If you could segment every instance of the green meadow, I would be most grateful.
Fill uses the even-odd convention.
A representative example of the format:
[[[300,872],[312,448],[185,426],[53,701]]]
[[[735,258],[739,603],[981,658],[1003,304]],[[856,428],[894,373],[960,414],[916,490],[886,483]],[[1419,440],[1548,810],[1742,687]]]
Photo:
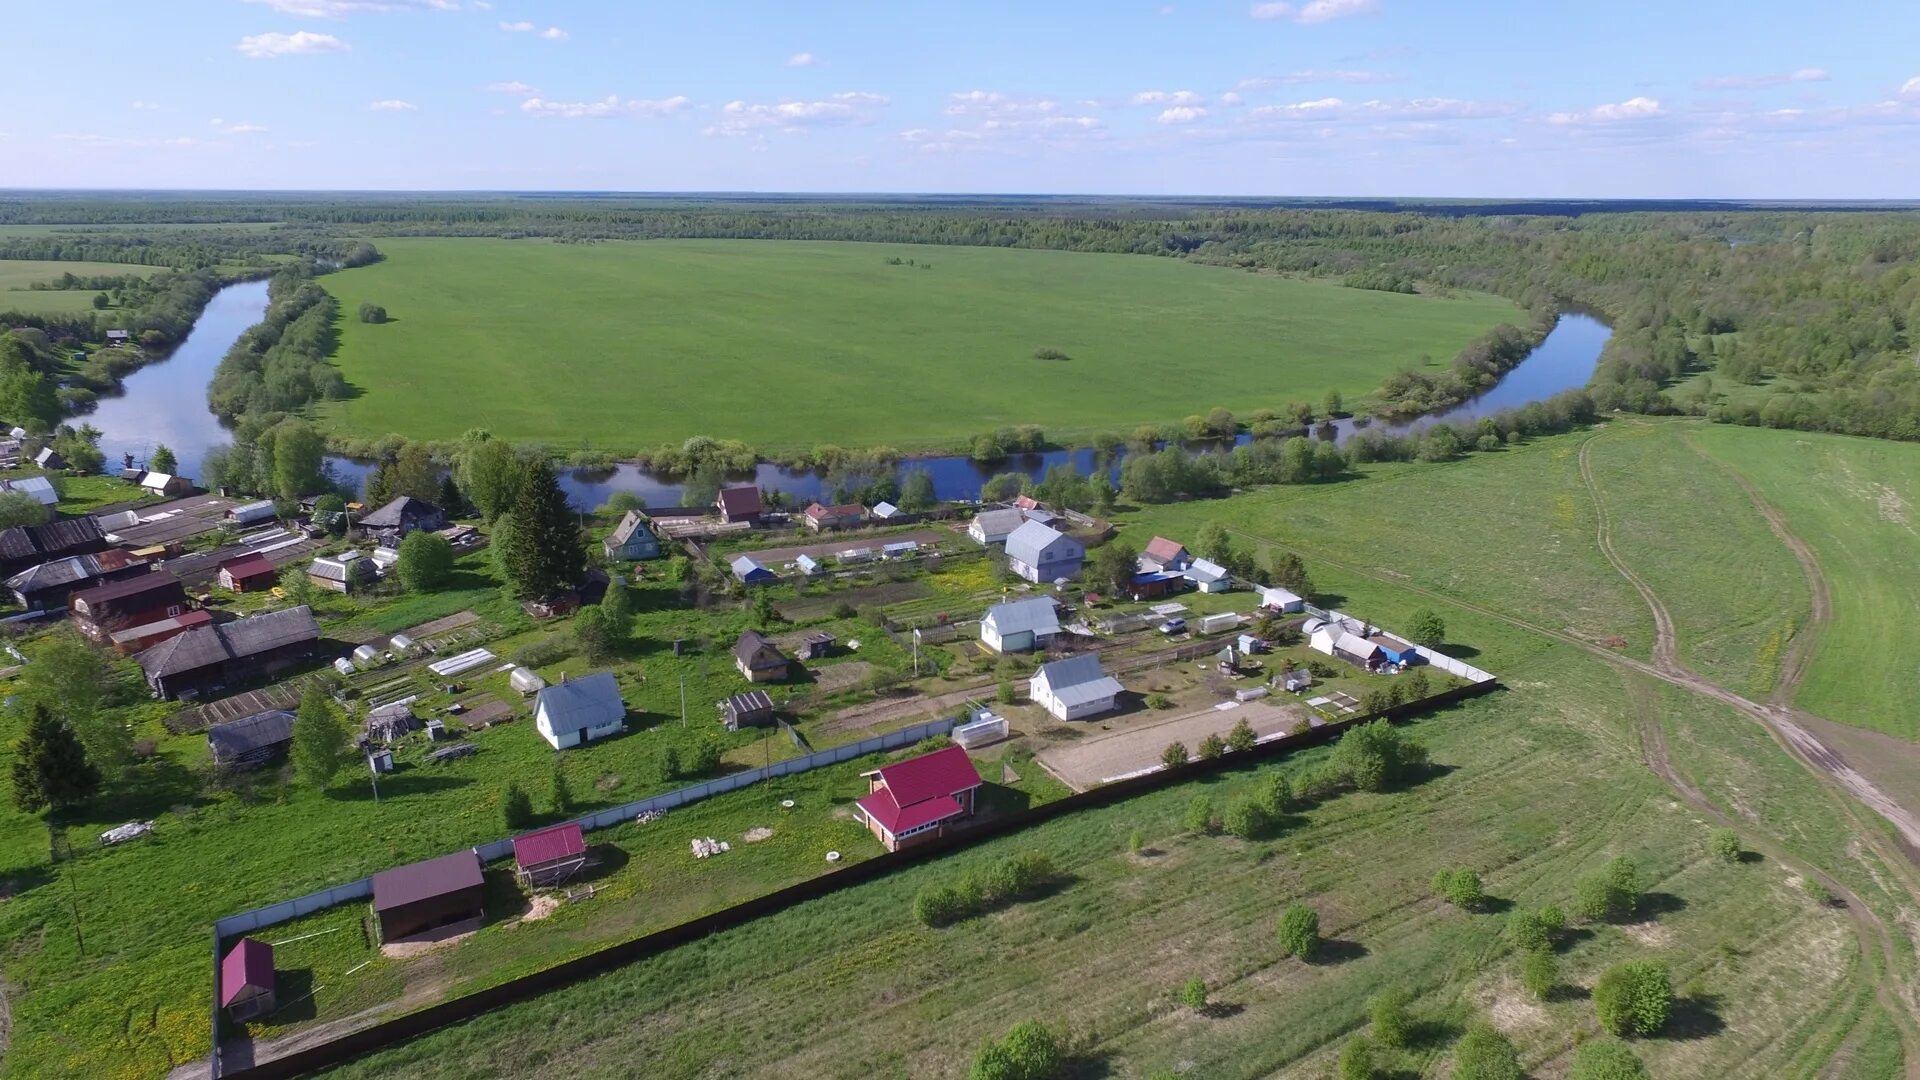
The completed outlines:
[[[824,242],[704,240],[569,244],[491,239],[377,239],[385,261],[326,277],[344,312],[337,363],[359,395],[321,407],[325,425],[343,435],[451,439],[475,425],[516,440],[632,451],[709,433],[780,452],[828,444],[914,449],[956,445],[1003,424],[1038,424],[1060,442],[1182,418],[1220,405],[1243,414],[1298,399],[1319,404],[1330,389],[1356,403],[1393,371],[1429,357],[1443,363],[1477,334],[1521,315],[1511,302],[1488,296],[1407,296],[1154,258],[1052,251]],[[354,317],[362,302],[384,306],[395,321],[369,326]],[[1037,359],[1043,348],[1064,352],[1066,359]]]
[[[65,290],[31,289],[32,284],[51,282],[70,272],[78,276],[109,275],[134,275],[149,277],[161,268],[117,263],[72,261],[0,260],[0,311],[13,311],[32,314],[68,314],[92,311],[95,291],[84,289]]]

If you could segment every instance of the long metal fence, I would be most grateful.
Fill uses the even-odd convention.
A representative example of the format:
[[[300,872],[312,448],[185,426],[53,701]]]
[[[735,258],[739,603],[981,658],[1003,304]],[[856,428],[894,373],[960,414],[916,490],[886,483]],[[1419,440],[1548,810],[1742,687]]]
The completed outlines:
[[[629,822],[643,812],[668,810],[773,778],[793,775],[950,734],[958,720],[944,717],[903,729],[714,779],[575,818],[584,830],[591,831]],[[215,931],[223,939],[373,895],[371,877],[332,886],[300,897],[230,915],[215,921]],[[484,863],[504,858],[512,853],[513,838],[506,837],[472,847]]]

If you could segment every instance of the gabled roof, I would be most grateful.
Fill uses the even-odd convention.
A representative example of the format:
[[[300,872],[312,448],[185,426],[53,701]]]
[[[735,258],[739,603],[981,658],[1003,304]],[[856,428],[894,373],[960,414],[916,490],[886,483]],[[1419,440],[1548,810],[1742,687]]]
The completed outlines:
[[[216,757],[233,757],[268,748],[291,740],[295,718],[292,713],[281,710],[270,710],[228,722],[211,725],[207,730],[207,740]]]
[[[264,554],[251,553],[221,563],[218,569],[236,578],[247,578],[262,574],[276,574],[276,567]]]
[[[104,537],[96,518],[89,516],[59,519],[42,525],[10,528],[0,532],[0,558],[9,559],[29,558],[37,554],[53,557],[74,552],[86,546],[104,546]]]
[[[477,853],[470,849],[377,873],[372,878],[374,911],[379,912],[483,885],[481,864]]]
[[[816,501],[808,506],[804,512],[804,516],[811,520],[822,520],[830,518],[851,517],[863,517],[866,512],[864,507],[858,504],[848,504],[828,506]]]
[[[134,658],[150,678],[183,673],[233,659],[242,659],[301,641],[317,641],[321,633],[309,607],[301,606],[267,613],[225,624],[197,627],[138,654]]]
[[[1285,588],[1262,586],[1258,588],[1263,605],[1286,606],[1304,601],[1301,596]]]
[[[176,478],[171,474],[150,471],[146,471],[140,476],[139,484],[142,488],[157,491],[164,491]]]
[[[881,767],[874,773],[900,806],[905,807],[927,800],[953,796],[981,785],[982,780],[971,759],[963,748],[956,745]]]
[[[1146,546],[1142,554],[1148,558],[1165,563],[1181,559],[1188,556],[1184,546],[1177,542],[1160,536],[1155,536]]]
[[[763,510],[760,489],[756,486],[746,485],[742,486],[723,488],[718,494],[717,503],[728,517],[759,513]]]
[[[900,512],[897,506],[887,501],[882,501],[875,504],[872,509],[873,515],[884,519],[894,517]]]
[[[1104,672],[1097,654],[1086,653],[1042,665],[1036,672],[1034,679],[1044,681],[1054,697],[1068,706],[1111,698],[1124,690],[1119,682]]]
[[[983,624],[991,624],[994,630],[1002,636],[1031,631],[1037,636],[1057,635],[1061,630],[1054,601],[1046,596],[1028,599],[999,604],[988,609],[982,620]]]
[[[783,665],[789,660],[774,642],[756,630],[747,630],[740,635],[733,649],[733,654],[736,660],[746,665],[749,669]]]
[[[1043,524],[1033,521],[1027,521],[1007,537],[1006,550],[1007,558],[1031,565],[1036,565],[1042,561],[1042,553],[1051,545],[1065,538],[1063,534]]]
[[[157,638],[165,631],[184,631],[195,627],[212,624],[213,620],[211,612],[201,609],[195,609],[179,615],[132,627],[112,634],[110,640],[115,647]]]
[[[138,598],[178,593],[184,600],[184,591],[178,578],[170,571],[158,570],[101,585],[74,594],[71,600],[76,609],[83,607],[92,608]]]
[[[577,822],[567,822],[513,839],[513,849],[517,865],[523,869],[561,860],[584,856],[585,850],[582,826]]]
[[[976,516],[973,520],[979,527],[979,531],[984,535],[1003,535],[1008,534],[1019,528],[1025,521],[1024,515],[1017,509],[1001,509],[986,511]]]
[[[372,575],[376,568],[372,560],[359,551],[353,551],[340,556],[315,558],[306,572],[312,577],[332,581],[346,581],[352,578],[364,578]]]
[[[1342,631],[1333,643],[1334,650],[1364,659],[1372,656],[1380,651],[1380,647],[1374,643],[1353,633]]]
[[[408,522],[421,517],[440,517],[441,511],[433,505],[406,495],[401,495],[361,518],[357,524],[367,528],[377,529],[400,528]]]
[[[621,696],[617,680],[611,671],[603,671],[548,685],[536,697],[536,712],[543,712],[554,735],[561,735],[620,721],[627,715],[627,708]]]
[[[223,1008],[233,1003],[242,991],[249,987],[270,990],[276,986],[272,945],[249,938],[242,938],[223,959],[220,968],[220,1003]]]
[[[728,712],[735,715],[772,710],[774,705],[767,691],[751,690],[745,692],[733,694],[726,700],[725,705]]]
[[[803,570],[809,573],[818,567],[819,563],[812,557],[806,554],[801,554],[795,558],[795,564]]]
[[[23,595],[54,588],[93,577],[98,572],[96,563],[89,555],[79,555],[52,560],[26,569],[5,580],[5,587]]]
[[[1210,582],[1224,580],[1230,576],[1228,570],[1216,563],[1203,559],[1194,559],[1185,572],[1188,578],[1201,582]]]
[[[620,522],[610,536],[609,541],[616,546],[624,546],[638,533],[644,533],[651,537],[652,533],[648,517],[636,510],[629,510],[623,516]]]
[[[1040,508],[1044,505],[1029,495],[1025,494],[1021,494],[1014,499],[1014,507],[1024,511]]]
[[[857,800],[859,806],[864,810],[888,832],[896,836],[920,827],[962,814],[965,808],[951,795],[942,795],[902,806],[888,788],[881,788]]]
[[[736,557],[730,561],[729,566],[732,573],[738,578],[743,580],[748,576],[756,571],[772,573],[749,556],[742,555]]]
[[[0,479],[0,491],[25,493],[31,496],[45,506],[54,506],[59,500],[59,495],[52,482],[44,476],[32,476],[15,479]]]

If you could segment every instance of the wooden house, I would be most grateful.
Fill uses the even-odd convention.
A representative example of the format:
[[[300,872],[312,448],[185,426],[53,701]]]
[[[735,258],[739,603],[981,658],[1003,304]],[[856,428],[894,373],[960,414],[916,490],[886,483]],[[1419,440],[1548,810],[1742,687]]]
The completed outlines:
[[[95,643],[105,643],[118,631],[181,615],[187,610],[187,598],[180,580],[169,571],[159,570],[114,581],[73,594],[68,603],[76,628]]]
[[[774,725],[775,719],[775,708],[769,693],[759,690],[753,690],[731,695],[722,705],[722,725],[729,731],[738,730],[743,727],[761,727]]]
[[[646,515],[636,510],[628,510],[612,533],[603,542],[603,550],[609,560],[624,561],[637,561],[658,558],[662,553],[661,544]]]
[[[235,720],[211,725],[207,730],[207,740],[214,764],[227,767],[247,767],[260,765],[286,752],[291,744],[295,718],[292,713],[282,710],[270,710]]]
[[[855,816],[892,852],[941,835],[948,826],[973,814],[981,777],[964,749],[952,745],[932,753],[901,761],[863,775],[870,781],[870,792],[855,803]]]
[[[803,518],[808,528],[817,532],[857,527],[864,523],[866,516],[866,509],[858,504],[827,506],[815,501],[803,511]]]
[[[538,692],[535,705],[536,730],[555,750],[579,746],[591,741],[624,731],[627,709],[612,671],[603,671],[549,685]]]
[[[226,590],[238,593],[271,590],[277,583],[278,571],[272,562],[263,554],[252,553],[220,563],[217,575],[218,584]]]
[[[751,683],[774,682],[786,679],[789,673],[789,659],[772,640],[754,629],[741,634],[733,649],[737,671]]]
[[[202,625],[177,635],[134,656],[156,696],[168,699],[274,675],[313,655],[320,639],[320,629],[310,609],[304,605],[220,624]]]
[[[1029,682],[1029,698],[1059,720],[1066,721],[1083,719],[1113,711],[1117,706],[1117,699],[1123,688],[1118,681],[1104,672],[1097,653],[1085,653],[1042,665]]]

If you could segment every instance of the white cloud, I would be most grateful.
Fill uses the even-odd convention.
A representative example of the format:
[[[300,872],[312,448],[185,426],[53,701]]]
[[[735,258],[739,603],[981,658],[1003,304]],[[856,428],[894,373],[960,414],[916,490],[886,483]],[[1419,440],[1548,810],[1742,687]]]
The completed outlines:
[[[1548,122],[1557,125],[1609,124],[1650,119],[1663,115],[1665,111],[1661,103],[1656,99],[1640,96],[1618,103],[1603,104],[1586,111],[1558,112],[1549,115]]]
[[[485,88],[488,92],[501,93],[522,96],[537,96],[541,92],[536,88],[521,81],[508,81],[488,84]]]
[[[306,18],[344,18],[350,14],[367,13],[386,13],[410,10],[458,11],[460,6],[454,0],[245,0],[250,3],[261,4],[281,14]]]
[[[1744,76],[1718,76],[1699,79],[1695,84],[1697,88],[1709,90],[1760,89],[1795,83],[1826,82],[1831,78],[1825,69],[1808,67],[1789,72]]]
[[[348,44],[333,35],[306,31],[299,31],[292,34],[273,32],[243,37],[236,47],[242,54],[254,59],[268,59],[286,56],[344,52],[351,48]]]
[[[887,105],[889,99],[883,95],[865,92],[839,92],[824,100],[809,101],[791,100],[775,103],[752,103],[742,100],[730,101],[721,108],[718,122],[706,129],[706,133],[730,136],[762,131],[796,132],[811,127],[861,124],[874,122],[876,108]]]
[[[534,31],[535,27],[533,23],[525,21],[512,22],[502,21],[498,25],[502,31],[513,33],[521,33]]]
[[[1256,3],[1248,11],[1253,18],[1263,20],[1288,20],[1301,24],[1317,24],[1347,17],[1372,13],[1378,9],[1377,0],[1310,0],[1302,6],[1287,2],[1274,2]]]
[[[537,97],[531,97],[521,103],[521,111],[530,115],[568,119],[602,119],[627,115],[650,116],[665,116],[682,111],[691,105],[690,99],[684,96],[653,100],[647,99],[622,99],[615,94],[597,101],[581,102],[550,101]]]
[[[1244,98],[1239,92],[1229,91],[1220,95],[1218,100],[1221,105],[1229,107],[1236,107],[1244,104]]]
[[[551,41],[566,41],[569,36],[568,32],[557,27],[549,26],[538,35],[542,38]]]
[[[371,111],[414,111],[418,108],[414,103],[400,99],[383,99],[372,101],[368,106]]]
[[[140,100],[136,100],[131,103],[131,108],[137,111],[153,111],[162,108],[159,104],[150,101]]]
[[[1044,98],[1019,98],[994,91],[972,90],[949,94],[945,112],[954,116],[989,116],[1002,117],[1051,114],[1058,109],[1058,101]]]
[[[1425,122],[1484,119],[1514,115],[1521,109],[1511,103],[1443,98],[1421,98],[1398,100],[1375,99],[1351,103],[1337,97],[1326,97],[1288,104],[1262,106],[1248,110],[1247,117],[1257,120],[1309,120],[1313,121],[1352,120],[1386,122]]]
[[[245,122],[229,122],[221,118],[215,117],[210,122],[210,126],[222,134],[233,135],[259,134],[268,131],[264,126]]]
[[[803,67],[812,66],[818,63],[818,58],[810,52],[799,52],[791,56],[786,62],[787,66],[794,67]]]
[[[1158,117],[1158,122],[1165,124],[1188,124],[1203,118],[1207,115],[1207,109],[1199,106],[1176,106],[1163,110]]]
[[[1083,115],[1020,115],[1002,113],[972,125],[942,130],[915,128],[901,131],[898,138],[926,152],[950,152],[964,149],[1008,153],[1019,147],[1040,147],[1063,146],[1101,140],[1107,133],[1100,118]]]
[[[1920,95],[1920,76],[1916,76],[1906,80],[1902,85],[1899,92],[1902,96]]]
[[[1202,96],[1190,90],[1166,91],[1152,90],[1135,93],[1130,99],[1132,105],[1167,105],[1188,106],[1200,104],[1203,100]]]
[[[1364,70],[1332,69],[1304,69],[1277,76],[1264,76],[1242,79],[1235,86],[1235,90],[1246,91],[1261,90],[1281,86],[1327,83],[1372,84],[1398,81],[1400,76],[1387,72]]]

